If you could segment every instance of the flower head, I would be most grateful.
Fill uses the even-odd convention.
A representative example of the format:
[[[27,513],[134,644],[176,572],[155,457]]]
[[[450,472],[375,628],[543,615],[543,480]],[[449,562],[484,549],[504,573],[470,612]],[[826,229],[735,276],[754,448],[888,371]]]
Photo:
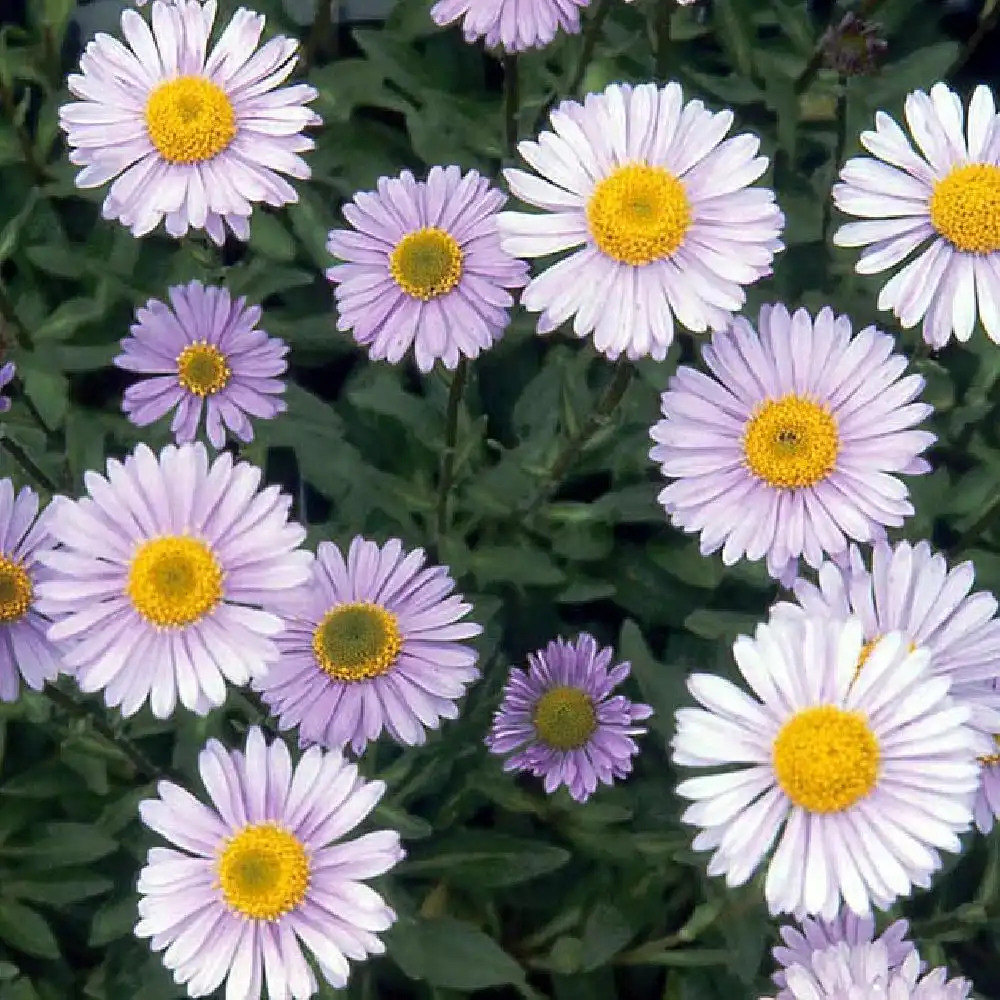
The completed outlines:
[[[858,915],[868,914],[872,903],[883,910],[914,885],[926,887],[941,862],[938,850],[960,851],[959,834],[969,827],[978,775],[976,734],[966,724],[970,711],[948,697],[948,678],[929,674],[927,649],[910,650],[900,633],[889,633],[877,642],[858,673],[864,642],[861,622],[811,617],[776,618],[734,644],[735,661],[756,699],[718,675],[690,675],[688,688],[703,708],[679,709],[673,746],[675,763],[684,767],[723,767],[727,770],[682,781],[677,794],[693,801],[681,819],[702,829],[693,842],[696,850],[715,850],[707,869],[733,886],[747,882],[777,841],[764,882],[770,912],[834,919],[842,901]]]
[[[284,729],[298,725],[301,742],[340,748],[349,743],[358,754],[385,729],[398,742],[406,745],[423,744],[427,728],[437,728],[440,720],[457,718],[457,701],[477,675],[475,651],[461,642],[481,633],[480,625],[462,620],[472,608],[453,592],[454,583],[444,566],[424,567],[425,553],[420,549],[405,553],[396,538],[381,546],[357,536],[350,545],[346,561],[334,543],[320,542],[310,582],[283,600],[284,629],[278,640],[281,659],[253,683]]]
[[[57,677],[62,665],[60,651],[45,635],[50,623],[37,610],[36,592],[40,580],[45,579],[45,571],[40,562],[42,555],[55,547],[48,530],[51,514],[48,508],[38,517],[39,497],[29,487],[22,487],[15,495],[12,480],[5,478],[0,481],[0,701],[15,701],[20,693],[20,678],[36,692]]]
[[[269,420],[287,408],[279,397],[286,387],[279,377],[287,370],[285,343],[256,328],[261,316],[260,307],[248,307],[244,298],[233,301],[225,288],[205,288],[199,281],[168,289],[170,305],[154,299],[138,310],[130,336],[122,340],[123,353],[113,359],[119,368],[155,376],[127,388],[122,408],[136,426],[145,427],[173,409],[172,429],[179,444],[194,440],[204,409],[208,439],[217,449],[225,445],[226,427],[243,442],[253,441],[253,430],[248,415]]]
[[[746,133],[723,141],[734,120],[731,110],[712,114],[698,100],[684,103],[680,85],[611,85],[601,94],[588,94],[583,104],[565,100],[550,115],[552,130],[519,144],[518,151],[539,176],[515,168],[503,171],[513,194],[543,213],[503,212],[499,217],[502,247],[515,256],[538,257],[569,250],[574,252],[535,277],[522,295],[522,305],[539,314],[538,333],[549,333],[571,319],[576,337],[593,335],[595,347],[610,358],[651,356],[662,361],[674,335],[674,317],[690,330],[723,329],[746,301],[743,287],[769,274],[784,219],[770,190],[749,187],[767,168],[757,137]]]
[[[861,76],[875,73],[888,47],[879,25],[861,18],[853,12],[846,12],[838,24],[829,26],[821,40],[823,63],[843,76]]]
[[[960,342],[970,339],[977,314],[988,336],[1000,344],[1000,124],[989,87],[977,86],[969,105],[965,130],[961,99],[943,83],[936,83],[928,94],[918,90],[907,97],[903,110],[918,151],[890,115],[877,111],[874,130],[861,133],[860,142],[873,156],[848,160],[833,191],[834,204],[844,213],[864,220],[843,225],[833,236],[838,246],[865,247],[855,269],[862,274],[876,274],[893,268],[920,248],[920,252],[885,284],[878,298],[879,309],[891,309],[905,329],[923,320],[923,339],[936,349],[947,343],[953,333]]]
[[[178,702],[200,715],[225,702],[225,679],[238,686],[263,673],[279,652],[271,638],[281,631],[281,619],[266,610],[281,593],[307,581],[313,556],[298,547],[305,537],[305,529],[287,519],[291,500],[274,486],[258,490],[262,471],[223,452],[211,464],[201,443],[165,447],[158,457],[144,444],[122,462],[109,458],[105,477],[91,471],[84,476],[88,495],[77,501],[61,498],[48,530],[60,547],[38,557],[50,571],[38,587],[38,608],[55,621],[47,633],[50,641],[76,640],[63,657],[84,692],[103,690],[106,704],[132,716],[148,698],[154,715],[165,719]]]
[[[310,748],[295,767],[282,740],[268,744],[256,726],[248,733],[245,752],[227,751],[217,740],[210,740],[199,756],[199,771],[212,804],[208,806],[171,781],[159,782],[158,797],[140,803],[142,822],[176,846],[151,848],[138,882],[140,919],[134,930],[139,938],[150,938],[153,951],[164,951],[163,962],[192,997],[209,995],[227,980],[226,997],[259,1000],[266,982],[267,996],[308,1000],[319,988],[302,946],[334,988],[343,988],[349,978],[349,960],[385,952],[377,934],[391,927],[396,915],[363,880],[387,872],[404,856],[397,833],[383,830],[343,840],[373,809],[386,790],[383,781],[367,782],[338,754]]]
[[[16,374],[16,365],[12,362],[8,362],[0,366],[0,390],[6,388],[12,381]],[[11,401],[9,397],[0,393],[0,413],[4,413],[9,411],[11,407]]]
[[[504,771],[526,771],[543,779],[547,794],[564,784],[573,798],[583,803],[596,790],[599,783],[608,784],[631,773],[633,757],[640,751],[633,737],[644,734],[645,728],[635,724],[653,715],[650,707],[612,692],[629,675],[630,665],[625,661],[610,668],[615,652],[610,648],[600,648],[593,637],[583,632],[574,643],[559,638],[529,657],[529,670],[512,669],[486,742],[492,754],[509,755],[504,764]]]
[[[398,363],[412,344],[419,369],[427,373],[440,358],[448,369],[455,369],[461,356],[473,358],[500,338],[507,326],[513,300],[508,290],[525,285],[528,266],[501,251],[495,216],[506,198],[474,170],[463,175],[457,167],[435,167],[431,169],[425,182],[417,182],[408,170],[396,178],[380,178],[377,191],[358,193],[342,212],[354,229],[330,232],[328,250],[346,263],[328,269],[327,277],[337,284],[338,330],[352,330],[355,341],[369,348],[369,357]]]
[[[869,327],[852,336],[850,320],[824,307],[814,320],[801,308],[792,317],[783,305],[761,308],[758,332],[741,316],[727,332],[715,334],[701,353],[714,378],[688,367],[679,368],[661,399],[664,418],[650,430],[656,444],[649,453],[671,482],[658,497],[675,525],[700,535],[703,555],[720,549],[727,566],[744,557],[754,561],[766,555],[769,572],[776,576],[794,575],[799,556],[818,569],[824,554],[842,554],[850,540],[873,541],[914,511],[898,474],[919,474],[930,468],[918,455],[935,440],[934,434],[913,428],[931,412],[931,406],[914,401],[925,383],[917,373],[902,377],[907,359],[892,353],[894,338]]]
[[[572,33],[580,32],[580,10],[588,6],[591,0],[437,0],[430,12],[435,23],[442,26],[461,20],[465,40],[471,43],[482,37],[490,48],[501,46],[510,53],[537,47],[544,47],[552,41],[559,29]]]
[[[240,7],[210,52],[209,39],[216,12],[216,0],[153,0],[150,26],[136,10],[125,9],[120,20],[126,44],[99,33],[81,57],[81,73],[69,76],[68,88],[79,101],[59,108],[60,125],[66,133],[73,163],[83,168],[76,177],[77,187],[92,188],[113,181],[102,210],[105,218],[120,220],[137,237],[153,231],[164,219],[168,234],[181,237],[191,228],[205,230],[218,245],[225,241],[225,223],[239,239],[248,239],[252,203],[261,202],[277,207],[297,200],[296,191],[281,175],[307,179],[310,170],[298,154],[314,147],[301,129],[321,122],[305,105],[316,97],[315,89],[302,84],[280,88],[295,67],[297,42],[278,35],[257,49],[266,18]]]
[[[980,755],[980,785],[974,805],[974,818],[978,830],[985,835],[991,831],[996,819],[1000,814],[1000,735],[994,734],[994,745],[992,753]]]

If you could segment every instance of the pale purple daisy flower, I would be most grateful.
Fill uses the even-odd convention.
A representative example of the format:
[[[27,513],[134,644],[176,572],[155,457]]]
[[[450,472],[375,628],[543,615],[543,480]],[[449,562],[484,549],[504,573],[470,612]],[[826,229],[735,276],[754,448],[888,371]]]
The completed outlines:
[[[773,974],[772,979],[781,989],[775,1000],[793,1000],[793,994],[787,989],[786,968],[797,965],[812,971],[814,957],[842,942],[853,948],[877,941],[884,947],[889,971],[895,971],[916,949],[912,942],[905,939],[909,929],[907,920],[896,920],[876,939],[874,919],[870,916],[862,916],[843,910],[831,921],[804,918],[800,928],[789,925],[782,926],[779,931],[784,945],[775,947],[772,951],[774,958],[783,968]]]
[[[841,941],[814,955],[811,966],[793,965],[787,971],[787,988],[779,996],[788,1000],[966,1000],[972,984],[963,978],[948,980],[946,968],[939,967],[921,977],[921,961],[915,949],[898,966],[891,963],[889,950],[882,941],[864,942],[854,945]]]
[[[282,619],[266,610],[281,594],[308,580],[313,555],[299,548],[306,531],[287,517],[292,499],[273,486],[260,490],[261,470],[224,452],[210,464],[205,446],[200,443],[165,447],[158,457],[143,443],[124,462],[108,459],[106,477],[90,471],[84,476],[88,496],[75,501],[60,497],[48,527],[59,548],[38,557],[50,571],[38,587],[38,609],[55,621],[47,633],[50,641],[76,640],[65,652],[64,661],[84,692],[103,690],[106,704],[132,716],[148,699],[154,716],[168,718],[178,702],[200,715],[224,703],[227,681],[238,686],[263,673],[279,654],[272,638],[281,631]]]
[[[525,771],[544,779],[545,792],[551,793],[564,784],[575,801],[584,802],[596,791],[599,783],[608,784],[627,777],[632,769],[632,759],[640,750],[633,737],[646,733],[645,728],[635,724],[652,716],[652,707],[611,693],[630,674],[630,664],[622,661],[609,669],[615,654],[611,647],[601,648],[592,636],[582,632],[574,643],[558,638],[529,656],[529,669],[512,668],[501,703],[485,741],[492,754],[510,755],[504,763],[504,771]]]
[[[146,939],[192,998],[211,994],[225,982],[228,1000],[260,1000],[265,987],[270,1000],[307,1000],[317,992],[318,982],[303,952],[308,952],[325,980],[338,989],[347,985],[350,959],[359,961],[386,951],[377,934],[391,927],[396,914],[364,880],[388,872],[404,855],[397,832],[382,829],[343,841],[372,811],[386,790],[383,781],[365,781],[341,755],[311,748],[294,767],[286,745],[279,739],[268,745],[257,726],[248,731],[245,752],[229,751],[215,739],[209,741],[198,758],[199,772],[212,804],[207,806],[178,785],[162,780],[158,785],[159,797],[140,802],[141,821],[177,848],[152,847],[138,879],[139,919],[134,934]]]
[[[50,623],[37,611],[36,592],[39,581],[45,578],[45,571],[40,562],[41,555],[55,546],[47,531],[52,509],[48,508],[39,516],[39,496],[28,487],[23,487],[15,494],[12,480],[0,479],[0,701],[15,701],[20,693],[20,677],[29,688],[38,691],[57,677],[62,667],[60,650],[45,636]]]
[[[893,352],[894,338],[869,326],[853,337],[850,320],[824,307],[814,319],[802,308],[791,316],[783,304],[761,308],[758,333],[742,316],[701,350],[712,376],[685,366],[678,369],[661,398],[663,419],[650,430],[656,444],[649,454],[671,482],[658,497],[675,526],[699,534],[703,556],[721,549],[723,562],[730,566],[743,557],[753,561],[766,556],[769,573],[790,583],[801,557],[818,569],[826,553],[834,557],[846,551],[849,538],[866,543],[883,537],[885,526],[899,527],[913,511],[906,487],[896,476],[926,473],[930,467],[919,455],[936,439],[932,433],[913,428],[933,411],[930,405],[914,401],[925,384],[920,374],[903,375],[908,359]]]
[[[341,209],[354,230],[334,230],[329,234],[328,251],[346,263],[329,268],[325,275],[337,285],[338,330],[351,331],[358,344],[368,347],[370,358],[397,364],[412,344],[419,370],[429,372],[437,359],[453,370],[461,357],[475,358],[501,337],[510,320],[508,309],[514,303],[508,289],[521,287],[527,282],[527,265],[501,250],[495,217],[507,198],[474,170],[463,175],[457,166],[434,166],[423,183],[406,170],[396,178],[380,177],[377,191],[359,193]]]
[[[872,904],[883,910],[917,886],[925,889],[941,864],[940,850],[960,852],[960,834],[969,829],[978,780],[977,735],[967,724],[970,709],[948,697],[949,678],[930,674],[928,649],[911,650],[901,633],[888,633],[874,645],[860,673],[857,668],[864,644],[862,624],[854,617],[843,623],[828,616],[776,618],[757,627],[754,638],[739,636],[733,647],[735,662],[756,698],[716,674],[693,674],[687,679],[690,692],[703,707],[678,709],[672,760],[681,767],[712,768],[716,773],[681,781],[676,793],[692,801],[681,821],[701,828],[692,845],[696,851],[713,850],[708,874],[725,876],[728,887],[745,884],[770,853],[764,888],[770,912],[834,919],[843,903],[856,914],[868,915]]]
[[[431,18],[441,27],[461,19],[465,40],[470,43],[484,37],[486,45],[491,48],[501,46],[510,53],[548,45],[553,39],[559,29],[572,34],[580,32],[580,10],[590,5],[590,0],[438,0],[431,9]]]
[[[984,835],[991,831],[997,818],[1000,814],[1000,752],[996,752],[1000,747],[994,747],[994,752],[979,756],[980,770],[980,784],[974,807],[974,817],[977,828]],[[996,741],[1000,744],[1000,736]]]
[[[8,362],[0,366],[0,390],[4,389],[11,383],[16,373],[16,365],[12,362]],[[11,407],[11,401],[9,397],[5,395],[0,391],[0,413],[5,413],[9,411]]]
[[[253,429],[247,415],[269,420],[287,408],[279,397],[286,387],[281,377],[287,370],[285,343],[256,328],[262,314],[259,306],[247,307],[244,297],[233,301],[225,288],[204,287],[199,281],[168,289],[170,305],[154,299],[138,310],[130,336],[122,340],[123,352],[113,360],[119,368],[156,376],[128,387],[121,407],[136,426],[147,426],[174,408],[171,428],[178,443],[194,441],[204,408],[208,440],[218,449],[225,444],[227,428],[243,442],[253,441]]]
[[[338,749],[349,743],[358,754],[385,729],[401,745],[424,744],[427,730],[437,728],[441,719],[457,718],[457,701],[477,677],[476,652],[461,641],[482,633],[481,625],[462,620],[472,608],[453,592],[454,583],[445,566],[426,566],[422,548],[405,553],[398,538],[381,545],[355,536],[344,559],[335,543],[320,542],[310,582],[283,599],[284,629],[277,641],[281,659],[253,683],[283,729],[298,726],[302,745],[316,743]]]
[[[990,87],[979,85],[973,93],[966,115],[961,97],[940,81],[926,93],[919,90],[907,95],[904,106],[906,122],[917,148],[894,120],[882,110],[875,114],[875,130],[861,132],[860,142],[873,156],[848,159],[831,194],[839,211],[864,220],[843,225],[834,234],[834,243],[848,247],[864,247],[855,269],[861,274],[877,274],[893,268],[912,257],[882,288],[877,307],[891,310],[905,329],[922,322],[923,339],[935,349],[944,346],[953,334],[959,342],[969,340],[978,317],[989,339],[1000,344],[1000,124]]]
[[[770,189],[749,187],[767,170],[768,159],[758,155],[760,139],[747,133],[724,139],[734,120],[732,111],[709,112],[700,100],[684,101],[681,87],[674,82],[662,88],[649,84],[613,84],[600,94],[588,94],[583,103],[565,101],[550,113],[551,130],[518,145],[521,156],[537,173],[508,168],[503,173],[513,194],[541,213],[503,212],[498,217],[502,245],[510,254],[532,258],[573,251],[530,281],[520,300],[526,310],[540,314],[537,331],[544,335],[572,320],[572,333],[581,338],[593,334],[595,348],[607,356],[663,360],[674,336],[674,319],[693,332],[724,329],[745,301],[744,287],[770,274],[784,220]]]
[[[127,45],[101,32],[88,44],[80,63],[82,73],[68,76],[69,91],[81,101],[60,107],[59,120],[71,148],[70,161],[83,168],[76,177],[77,187],[92,188],[113,181],[103,206],[104,218],[120,220],[137,237],[150,233],[164,219],[168,234],[180,238],[190,229],[204,229],[216,244],[224,243],[226,225],[241,240],[247,240],[253,203],[262,202],[277,207],[297,201],[296,191],[281,175],[306,180],[311,171],[298,154],[313,148],[314,142],[301,134],[303,128],[320,124],[320,118],[304,105],[318,96],[315,88],[302,84],[280,87],[295,67],[298,42],[278,35],[257,49],[266,18],[240,7],[210,52],[209,40],[216,13],[216,0],[155,0],[151,9],[151,28],[135,9],[122,11],[121,28]]]

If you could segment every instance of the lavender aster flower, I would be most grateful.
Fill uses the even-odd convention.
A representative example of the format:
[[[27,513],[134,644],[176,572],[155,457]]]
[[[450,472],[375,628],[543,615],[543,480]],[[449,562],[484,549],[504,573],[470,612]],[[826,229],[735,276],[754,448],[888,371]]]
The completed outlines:
[[[308,85],[280,86],[294,70],[298,42],[278,35],[257,49],[266,18],[240,7],[210,52],[209,39],[217,8],[216,0],[154,0],[150,27],[135,9],[122,11],[121,26],[126,45],[107,35],[98,33],[81,58],[81,74],[70,75],[67,87],[80,101],[60,107],[59,120],[71,150],[70,161],[83,168],[76,177],[77,187],[92,188],[113,181],[103,207],[104,218],[121,220],[137,238],[154,230],[163,219],[171,236],[183,236],[190,228],[206,230],[216,244],[224,243],[226,224],[239,239],[248,239],[252,203],[263,202],[276,207],[298,200],[296,192],[281,174],[304,180],[311,173],[299,154],[314,147],[313,141],[301,134],[303,128],[320,124],[320,118],[304,105],[316,97],[316,90]]]
[[[580,32],[580,10],[589,6],[590,0],[438,0],[431,9],[431,16],[437,25],[443,26],[461,19],[465,40],[471,43],[483,36],[488,47],[501,46],[510,53],[536,47],[543,47],[551,42],[559,29],[572,33]]]
[[[50,572],[38,586],[38,609],[55,620],[48,632],[50,641],[76,640],[63,657],[84,692],[103,690],[106,704],[132,716],[148,698],[154,716],[167,718],[178,702],[200,715],[224,703],[227,680],[239,686],[263,672],[279,653],[271,638],[281,630],[281,619],[265,610],[282,592],[308,580],[312,554],[297,548],[306,536],[303,527],[287,520],[291,499],[274,486],[258,491],[262,471],[223,452],[209,465],[206,449],[200,443],[165,447],[158,457],[144,444],[122,462],[109,458],[106,477],[90,471],[84,478],[89,495],[77,501],[61,498],[48,527],[59,548],[38,556]]]
[[[16,365],[12,362],[8,362],[0,366],[0,390],[6,388],[12,381],[16,373]],[[0,392],[0,413],[4,413],[9,411],[11,407],[11,399]]]
[[[583,802],[596,791],[598,783],[611,784],[631,773],[633,756],[640,750],[632,737],[644,734],[646,729],[635,724],[653,715],[651,707],[611,693],[630,673],[630,663],[621,662],[609,670],[614,654],[612,648],[600,648],[593,637],[583,632],[574,643],[559,638],[529,657],[529,671],[513,668],[485,743],[493,754],[512,754],[504,763],[504,771],[527,771],[543,779],[547,794],[564,784],[575,801]]]
[[[225,444],[226,426],[243,442],[253,441],[253,430],[247,415],[269,420],[286,409],[284,401],[277,398],[286,388],[280,377],[287,370],[285,343],[256,328],[261,316],[260,307],[247,307],[244,297],[233,301],[225,288],[207,288],[195,281],[168,289],[170,306],[153,298],[137,312],[137,323],[131,327],[131,335],[122,341],[123,353],[113,359],[118,368],[158,376],[135,384],[125,391],[122,407],[133,423],[143,428],[174,409],[171,427],[179,444],[193,441],[204,409],[208,439],[218,449]]]
[[[355,341],[369,348],[369,357],[398,363],[412,344],[419,370],[429,372],[437,359],[453,370],[462,356],[474,358],[500,338],[509,322],[508,308],[514,303],[508,289],[521,287],[527,282],[527,265],[501,250],[495,217],[506,197],[474,170],[463,175],[457,167],[432,167],[425,182],[417,182],[408,170],[396,178],[380,178],[377,192],[361,192],[342,211],[354,230],[336,230],[329,234],[328,250],[346,263],[327,269],[327,278],[337,284],[338,330],[352,330]]]
[[[483,631],[477,623],[461,621],[472,607],[452,592],[454,583],[444,566],[423,567],[425,556],[421,548],[405,554],[397,538],[382,546],[357,536],[351,543],[346,560],[333,542],[320,542],[310,583],[283,599],[284,630],[277,640],[281,659],[253,683],[284,728],[299,726],[300,742],[339,748],[349,743],[358,754],[385,729],[399,744],[423,744],[427,728],[437,728],[440,719],[457,718],[457,701],[477,675],[475,651],[461,642]]]
[[[980,769],[980,784],[974,806],[974,818],[978,830],[985,835],[991,831],[997,816],[1000,816],[1000,751],[1000,738],[994,737],[998,745],[993,753],[981,755],[979,759]]]
[[[342,841],[370,813],[385,791],[383,781],[366,782],[340,755],[313,748],[294,767],[283,741],[267,744],[258,727],[248,732],[245,753],[227,751],[217,740],[209,740],[199,757],[199,772],[212,803],[207,807],[175,783],[160,781],[157,797],[140,803],[142,822],[177,847],[150,849],[137,886],[141,897],[135,935],[147,939],[191,997],[208,996],[225,982],[228,1000],[260,1000],[265,984],[269,1000],[307,1000],[317,992],[318,982],[302,951],[307,949],[325,980],[337,989],[347,985],[350,959],[361,960],[386,950],[377,935],[392,925],[396,915],[363,880],[387,872],[404,856],[396,831],[380,830]]]
[[[62,667],[59,650],[45,636],[50,623],[38,612],[35,593],[39,580],[44,578],[44,570],[40,563],[40,556],[54,547],[47,530],[50,513],[49,508],[38,517],[39,497],[30,488],[24,487],[15,495],[12,481],[6,478],[0,481],[0,701],[15,701],[20,691],[19,676],[33,690],[41,690],[46,682],[54,680]]]

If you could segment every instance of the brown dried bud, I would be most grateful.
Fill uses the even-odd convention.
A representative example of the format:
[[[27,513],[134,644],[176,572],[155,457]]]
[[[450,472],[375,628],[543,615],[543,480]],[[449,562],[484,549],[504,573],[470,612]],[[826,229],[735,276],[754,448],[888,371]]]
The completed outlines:
[[[877,72],[888,46],[881,34],[881,25],[863,19],[852,13],[846,13],[838,25],[828,28],[821,41],[824,66],[834,70],[843,76],[864,76]]]

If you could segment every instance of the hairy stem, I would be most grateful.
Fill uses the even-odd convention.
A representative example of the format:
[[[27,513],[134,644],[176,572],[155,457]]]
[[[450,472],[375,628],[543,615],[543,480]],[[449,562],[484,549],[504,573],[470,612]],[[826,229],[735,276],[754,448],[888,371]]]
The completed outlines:
[[[503,58],[504,81],[503,85],[504,99],[504,117],[505,143],[507,155],[513,159],[516,152],[519,130],[518,116],[519,112],[519,99],[518,58],[516,54],[505,54]]]
[[[467,359],[461,358],[452,377],[447,404],[444,448],[441,456],[436,521],[436,530],[438,541],[446,534],[448,526],[448,503],[454,475],[455,455],[458,431],[458,418],[467,377],[469,364]]]

